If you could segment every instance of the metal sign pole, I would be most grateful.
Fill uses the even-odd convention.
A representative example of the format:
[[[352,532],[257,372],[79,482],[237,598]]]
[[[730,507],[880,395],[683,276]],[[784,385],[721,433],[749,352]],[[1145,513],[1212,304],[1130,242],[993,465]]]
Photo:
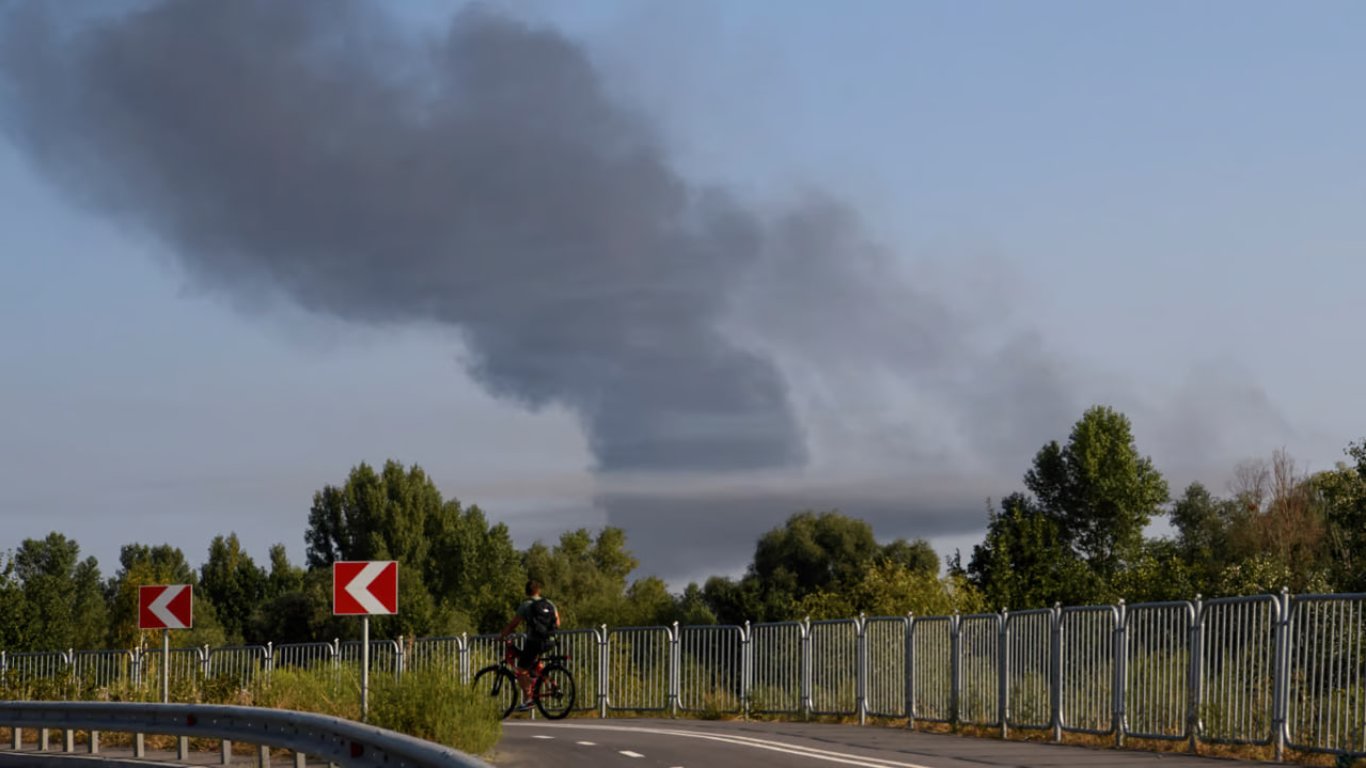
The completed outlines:
[[[161,660],[162,694],[162,703],[169,703],[169,628],[163,628],[163,655]]]
[[[362,659],[361,682],[361,692],[362,722],[367,722],[368,712],[369,657],[370,653],[369,642],[369,616],[365,614],[362,618]]]

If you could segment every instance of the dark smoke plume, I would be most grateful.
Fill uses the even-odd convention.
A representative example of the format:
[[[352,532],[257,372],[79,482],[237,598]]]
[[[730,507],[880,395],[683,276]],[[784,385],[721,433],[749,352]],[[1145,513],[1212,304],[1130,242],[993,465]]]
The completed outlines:
[[[601,470],[739,470],[801,465],[807,450],[783,379],[771,360],[728,339],[718,325],[730,310],[731,288],[762,254],[765,238],[761,221],[720,192],[689,185],[671,168],[648,124],[609,100],[585,54],[567,39],[476,7],[461,12],[443,40],[414,42],[387,27],[374,5],[328,0],[235,0],[228,2],[172,1],[61,33],[38,7],[10,14],[0,66],[8,92],[10,133],[66,191],[96,210],[121,216],[164,240],[197,284],[251,299],[278,291],[309,310],[366,323],[432,322],[460,329],[470,351],[472,373],[492,391],[531,406],[560,402],[581,415]]]
[[[0,9],[0,114],[11,140],[73,199],[162,240],[193,284],[251,306],[276,296],[318,313],[366,324],[429,324],[460,331],[472,373],[488,390],[530,407],[559,403],[581,416],[597,464],[596,501],[612,523],[628,528],[633,550],[659,574],[745,561],[756,536],[799,508],[835,506],[869,520],[882,535],[957,535],[982,528],[985,498],[1011,492],[1042,442],[1063,438],[1085,404],[1104,401],[1141,414],[1139,426],[1159,422],[1160,449],[1188,445],[1211,461],[1197,435],[1223,427],[1188,417],[1210,401],[1229,404],[1216,417],[1245,423],[1247,436],[1284,432],[1255,388],[1234,399],[1198,380],[1180,394],[1195,410],[1157,405],[1120,385],[1091,382],[1035,333],[1014,333],[1007,317],[1012,292],[946,291],[932,280],[909,279],[903,262],[873,241],[856,215],[840,203],[817,197],[773,216],[683,178],[648,122],[609,97],[582,47],[560,35],[476,6],[457,14],[445,35],[420,40],[385,22],[382,3],[347,0],[160,0],[135,12],[74,21],[66,3],[33,4]]]

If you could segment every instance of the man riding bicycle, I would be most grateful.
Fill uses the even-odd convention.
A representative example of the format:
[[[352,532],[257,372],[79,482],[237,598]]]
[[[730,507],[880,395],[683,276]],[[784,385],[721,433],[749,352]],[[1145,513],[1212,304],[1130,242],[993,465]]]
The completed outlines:
[[[508,637],[521,623],[526,622],[527,626],[526,640],[519,652],[515,673],[523,694],[522,702],[517,708],[517,712],[531,709],[533,696],[530,672],[534,667],[539,656],[551,645],[554,635],[560,625],[560,615],[553,603],[541,595],[542,584],[534,579],[526,582],[525,591],[528,599],[518,606],[514,616],[500,633],[500,639],[509,643]]]

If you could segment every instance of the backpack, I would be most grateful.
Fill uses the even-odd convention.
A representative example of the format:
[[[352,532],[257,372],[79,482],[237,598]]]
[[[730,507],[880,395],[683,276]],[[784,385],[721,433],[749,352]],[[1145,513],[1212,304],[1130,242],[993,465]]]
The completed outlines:
[[[538,600],[532,600],[529,608],[528,629],[530,637],[542,640],[552,637],[556,630],[556,613],[554,605],[547,599],[543,598]]]

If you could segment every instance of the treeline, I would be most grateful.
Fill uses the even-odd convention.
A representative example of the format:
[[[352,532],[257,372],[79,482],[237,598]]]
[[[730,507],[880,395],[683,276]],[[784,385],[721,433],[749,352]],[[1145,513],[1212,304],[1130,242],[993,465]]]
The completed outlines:
[[[337,560],[399,560],[400,614],[371,619],[374,636],[436,636],[495,631],[504,623],[529,576],[542,580],[569,627],[723,623],[915,613],[927,615],[1127,600],[1131,602],[1277,591],[1366,591],[1366,442],[1347,447],[1348,462],[1315,474],[1300,473],[1285,453],[1240,465],[1227,497],[1194,483],[1173,500],[1165,480],[1136,446],[1126,416],[1097,406],[1078,420],[1066,442],[1043,445],[1023,478],[1023,490],[988,506],[988,531],[965,565],[956,552],[941,569],[938,556],[924,539],[877,542],[868,523],[833,511],[801,511],[760,538],[742,578],[713,577],[673,595],[658,577],[630,578],[637,565],[621,529],[566,531],[553,546],[539,542],[519,551],[504,524],[491,524],[480,507],[444,498],[422,468],[389,461],[378,471],[364,463],[352,469],[344,483],[317,491],[307,519],[305,562],[291,563],[282,544],[271,547],[268,564],[255,563],[233,534],[214,537],[198,570],[177,547],[131,544],[122,548],[117,572],[105,579],[94,557],[81,559],[78,542],[56,532],[0,555],[0,649],[8,651],[135,647],[145,640],[137,628],[137,586],[145,584],[194,583],[194,630],[172,632],[176,645],[304,642],[357,637],[360,621],[331,615],[331,563]],[[1169,514],[1174,536],[1145,537],[1150,520]]]

